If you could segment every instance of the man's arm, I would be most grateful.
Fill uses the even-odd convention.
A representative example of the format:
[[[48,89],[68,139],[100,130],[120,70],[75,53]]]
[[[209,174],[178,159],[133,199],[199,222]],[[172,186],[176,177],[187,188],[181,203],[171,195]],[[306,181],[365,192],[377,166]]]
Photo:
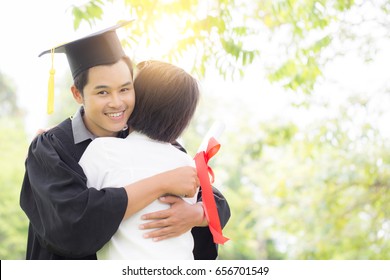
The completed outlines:
[[[193,205],[189,204],[180,198],[179,197],[169,196],[159,199],[163,202],[171,204],[170,209],[146,214],[141,218],[147,221],[145,224],[141,225],[141,229],[156,229],[152,231],[145,235],[145,238],[151,238],[156,241],[178,236],[190,230],[191,230],[194,240],[194,249],[193,251],[195,259],[215,259],[218,255],[218,247],[213,241],[213,237],[208,227],[208,225],[201,202],[201,195],[199,192],[198,197],[199,202]],[[214,196],[218,210],[219,215],[222,228],[226,225],[230,217],[230,208],[226,200],[220,192],[215,188],[213,188]]]
[[[160,241],[169,238],[175,237],[189,231],[195,227],[206,227],[208,223],[205,217],[203,208],[201,204],[202,203],[190,204],[179,197],[173,196],[164,196],[159,199],[162,203],[166,203],[171,205],[170,209],[146,214],[141,217],[145,220],[145,224],[140,225],[140,229],[157,229],[144,235],[145,238],[151,238],[155,241]]]
[[[191,229],[194,237],[195,243],[194,253],[195,259],[215,259],[217,256],[217,246],[214,244],[212,235],[207,225],[208,225],[202,205],[201,189],[198,194],[197,203],[193,205],[186,203],[180,198],[169,196],[167,196],[165,202],[171,204],[171,208],[166,210],[150,213],[143,216],[146,221],[141,227],[144,229],[157,229],[148,233],[147,238],[152,238],[157,241],[172,237],[178,236]],[[226,225],[231,215],[228,203],[222,193],[213,187],[213,192],[219,215],[222,229]],[[184,152],[186,152],[184,148],[176,142],[172,144],[177,148]]]
[[[116,231],[125,213],[127,202],[126,192],[123,188],[100,191],[86,188],[86,179],[77,161],[72,157],[59,139],[49,132],[36,137],[31,144],[26,162],[26,172],[20,196],[20,205],[28,217],[41,246],[53,253],[67,258],[79,258],[94,254],[107,242]]]

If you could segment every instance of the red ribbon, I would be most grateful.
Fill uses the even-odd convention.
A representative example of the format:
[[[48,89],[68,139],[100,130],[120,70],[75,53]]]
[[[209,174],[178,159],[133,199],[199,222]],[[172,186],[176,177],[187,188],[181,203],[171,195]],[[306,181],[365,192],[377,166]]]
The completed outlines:
[[[219,244],[223,244],[230,239],[223,236],[218,212],[211,184],[214,182],[214,174],[210,166],[207,164],[210,158],[211,158],[220,150],[220,145],[215,138],[211,137],[208,144],[206,152],[202,151],[196,154],[194,158],[197,171],[201,186],[202,192],[202,198],[206,217],[209,223],[209,228],[213,236],[214,243]],[[209,175],[211,176],[211,181],[209,176]]]

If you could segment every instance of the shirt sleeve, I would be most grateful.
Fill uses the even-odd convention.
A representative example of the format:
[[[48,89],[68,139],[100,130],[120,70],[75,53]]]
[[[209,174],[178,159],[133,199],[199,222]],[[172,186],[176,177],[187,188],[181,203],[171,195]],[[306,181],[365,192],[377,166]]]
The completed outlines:
[[[104,184],[103,183],[106,177],[110,173],[111,165],[112,161],[109,160],[107,156],[108,154],[105,147],[104,142],[108,137],[101,137],[103,138],[98,138],[92,141],[89,145],[80,159],[79,164],[82,168],[87,180],[87,188],[95,188],[99,190],[103,188]]]
[[[64,147],[60,140],[51,134],[46,133],[35,138],[30,146],[26,163],[26,171],[22,187],[20,202],[22,208],[26,213],[35,232],[42,246],[56,254],[73,258],[94,254],[108,241],[116,231],[123,218],[127,205],[127,196],[124,188],[108,188],[100,191],[86,186],[86,178],[80,166]]]

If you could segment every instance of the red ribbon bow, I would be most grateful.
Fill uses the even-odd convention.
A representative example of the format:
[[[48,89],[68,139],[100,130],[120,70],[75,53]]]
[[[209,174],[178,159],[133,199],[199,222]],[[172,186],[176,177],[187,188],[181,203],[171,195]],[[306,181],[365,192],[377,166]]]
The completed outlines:
[[[214,181],[214,174],[210,166],[207,164],[210,158],[211,158],[220,150],[220,145],[215,138],[211,137],[208,144],[206,152],[204,151],[198,152],[194,158],[197,171],[201,186],[202,192],[202,198],[206,217],[209,223],[209,228],[213,236],[214,243],[219,244],[223,244],[230,239],[223,236],[218,212],[211,185]],[[209,173],[211,177],[210,181]]]

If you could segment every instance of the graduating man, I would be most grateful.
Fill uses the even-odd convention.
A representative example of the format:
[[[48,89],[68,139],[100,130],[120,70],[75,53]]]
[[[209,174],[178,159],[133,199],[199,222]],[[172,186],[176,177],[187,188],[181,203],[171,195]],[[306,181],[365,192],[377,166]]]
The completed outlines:
[[[199,184],[196,169],[191,167],[182,167],[159,174],[119,188],[106,188],[99,190],[87,187],[85,174],[78,163],[87,146],[97,137],[126,137],[128,133],[127,121],[134,108],[134,96],[132,63],[125,54],[115,30],[129,22],[125,22],[75,41],[56,47],[41,54],[66,53],[74,81],[71,89],[74,99],[82,105],[74,117],[65,120],[57,126],[38,136],[31,143],[26,161],[26,170],[20,196],[20,204],[30,221],[29,227],[26,259],[96,259],[96,253],[113,236],[122,220],[126,219],[136,212],[140,203],[150,202],[168,193],[176,196],[166,197],[166,202],[172,206],[167,210],[146,214],[144,229],[155,229],[146,237],[161,240],[179,235],[191,228],[194,239],[194,259],[215,259],[218,254],[217,247],[208,227],[201,201],[201,191],[198,195],[198,203],[190,205],[177,196],[193,196]],[[230,216],[230,209],[223,195],[214,188],[214,195],[222,226],[226,224]],[[184,150],[176,141],[177,148]]]

